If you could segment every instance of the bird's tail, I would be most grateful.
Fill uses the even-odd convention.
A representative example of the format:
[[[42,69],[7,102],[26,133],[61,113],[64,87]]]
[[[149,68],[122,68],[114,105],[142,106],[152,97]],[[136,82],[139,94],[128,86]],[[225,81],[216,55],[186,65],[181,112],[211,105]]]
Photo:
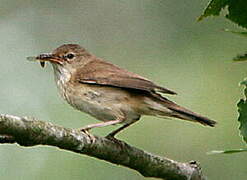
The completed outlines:
[[[173,117],[180,119],[196,122],[198,122],[204,125],[214,127],[216,123],[215,121],[211,120],[210,119],[199,114],[193,112],[181,106],[180,106],[173,102],[169,100],[164,97],[160,96],[158,96],[155,94],[156,95],[155,99],[149,100],[151,101],[146,101],[146,102],[148,105],[149,110],[151,110],[151,113],[147,113],[147,115],[152,115],[164,117],[168,116]]]
[[[174,113],[171,113],[171,116],[174,117],[181,119],[197,122],[198,122],[204,125],[214,127],[216,123],[215,121],[211,120],[208,118],[198,114],[186,109],[186,108],[181,107],[174,103],[173,105],[166,107],[169,109]]]

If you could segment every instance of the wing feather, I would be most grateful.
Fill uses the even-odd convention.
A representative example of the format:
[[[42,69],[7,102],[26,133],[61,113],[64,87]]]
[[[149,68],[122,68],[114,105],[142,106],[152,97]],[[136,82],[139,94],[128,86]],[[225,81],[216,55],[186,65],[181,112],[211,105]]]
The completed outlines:
[[[94,84],[110,86],[140,90],[151,92],[159,92],[169,94],[176,94],[175,92],[157,85],[152,82],[149,80],[134,73],[128,71],[124,69],[118,67],[110,63],[103,61],[99,59],[93,59],[81,68],[77,70],[76,75],[76,81],[80,82],[81,83]]]

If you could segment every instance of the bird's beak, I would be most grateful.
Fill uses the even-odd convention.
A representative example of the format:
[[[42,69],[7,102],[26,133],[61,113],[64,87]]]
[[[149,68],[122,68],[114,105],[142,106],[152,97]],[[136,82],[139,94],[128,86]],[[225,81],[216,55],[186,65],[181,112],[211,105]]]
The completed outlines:
[[[40,61],[42,68],[47,60],[48,61],[52,63],[62,64],[63,60],[63,59],[51,53],[45,53],[41,54],[35,58],[35,59]]]

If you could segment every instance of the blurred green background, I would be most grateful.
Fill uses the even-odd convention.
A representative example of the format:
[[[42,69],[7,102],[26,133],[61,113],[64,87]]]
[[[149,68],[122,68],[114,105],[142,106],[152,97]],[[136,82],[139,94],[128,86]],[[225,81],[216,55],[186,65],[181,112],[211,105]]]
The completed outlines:
[[[180,161],[196,160],[200,162],[204,173],[211,180],[245,180],[247,175],[246,162],[247,158],[245,153],[226,155],[206,155],[206,151],[239,148],[244,146],[238,133],[237,112],[236,103],[242,95],[242,88],[237,85],[246,75],[245,63],[233,63],[230,59],[237,54],[246,50],[246,41],[243,37],[223,32],[223,28],[237,29],[237,27],[224,18],[209,18],[197,24],[196,19],[207,5],[208,0],[192,0],[188,1],[172,0],[85,0],[81,1],[51,0],[42,1],[38,0],[17,1],[0,0],[1,6],[0,17],[0,50],[1,54],[0,69],[0,112],[21,116],[31,116],[66,127],[77,128],[98,121],[91,117],[75,110],[65,103],[59,96],[53,80],[53,72],[50,65],[43,69],[36,63],[27,62],[26,57],[49,51],[65,43],[78,43],[85,47],[96,55],[148,78],[166,87],[178,92],[178,96],[168,97],[184,106],[218,121],[218,126],[214,128],[204,127],[198,124],[180,121],[174,119],[168,120],[151,117],[144,117],[137,123],[120,134],[117,137],[144,150]],[[40,180],[51,179],[55,180],[80,179],[86,180],[115,179],[123,180],[128,179],[139,180],[144,178],[135,171],[89,157],[76,154],[51,147],[41,146],[29,148],[24,148],[17,145],[0,145],[0,179],[23,180]],[[116,127],[97,128],[92,133],[103,136]]]

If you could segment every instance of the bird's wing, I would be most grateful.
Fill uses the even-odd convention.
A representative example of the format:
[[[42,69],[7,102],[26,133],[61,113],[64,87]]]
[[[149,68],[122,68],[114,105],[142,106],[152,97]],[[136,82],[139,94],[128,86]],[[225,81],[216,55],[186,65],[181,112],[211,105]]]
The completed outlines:
[[[124,69],[118,67],[110,63],[95,58],[77,70],[76,74],[75,78],[76,77],[75,81],[82,83],[91,84],[110,86],[125,88],[132,89],[141,90],[149,92],[159,92],[169,94],[176,94],[176,93],[170,90],[157,85],[147,79],[140,76],[134,73],[128,71]]]

